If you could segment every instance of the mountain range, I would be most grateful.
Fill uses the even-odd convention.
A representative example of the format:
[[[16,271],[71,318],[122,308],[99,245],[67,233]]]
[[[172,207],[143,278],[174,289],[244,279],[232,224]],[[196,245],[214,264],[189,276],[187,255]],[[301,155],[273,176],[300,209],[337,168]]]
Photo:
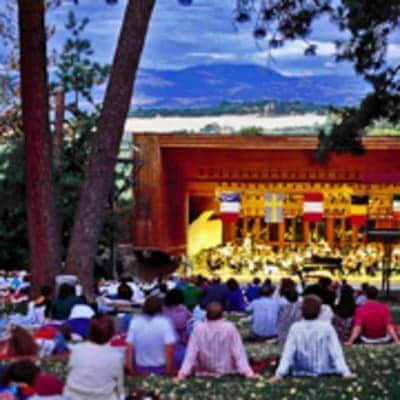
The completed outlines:
[[[138,74],[133,104],[134,108],[182,108],[207,107],[216,105],[224,101],[235,102],[242,102],[264,100],[296,101],[323,105],[344,106],[357,104],[367,92],[369,88],[368,84],[359,77],[344,75],[302,76],[286,76],[268,68],[256,65],[230,64],[213,64],[209,65],[200,65],[178,70],[141,69]]]

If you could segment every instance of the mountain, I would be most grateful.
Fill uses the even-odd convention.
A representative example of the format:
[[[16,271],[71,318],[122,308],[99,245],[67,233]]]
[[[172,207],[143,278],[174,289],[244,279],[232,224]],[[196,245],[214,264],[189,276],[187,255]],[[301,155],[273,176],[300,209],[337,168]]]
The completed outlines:
[[[201,65],[178,70],[141,69],[137,78],[135,96],[133,103],[134,107],[151,108],[172,108],[205,107],[216,105],[224,101],[235,102],[246,102],[267,99],[271,100],[292,101],[339,106],[357,104],[368,91],[368,85],[361,78],[353,76],[314,76],[296,77],[283,75],[271,69],[257,65],[213,64],[211,65]]]

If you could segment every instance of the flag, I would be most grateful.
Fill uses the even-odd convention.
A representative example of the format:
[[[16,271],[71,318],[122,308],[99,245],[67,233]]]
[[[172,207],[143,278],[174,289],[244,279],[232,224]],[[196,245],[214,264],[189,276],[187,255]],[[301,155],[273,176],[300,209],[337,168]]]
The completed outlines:
[[[280,193],[276,194],[269,193],[265,195],[265,223],[279,223],[283,221],[283,206],[284,194]]]
[[[304,193],[304,220],[311,222],[316,222],[321,220],[323,215],[323,193]]]
[[[400,194],[394,194],[393,197],[393,203],[392,208],[393,206],[392,214],[393,212],[393,217],[396,219],[400,219]]]
[[[236,221],[238,220],[240,213],[240,193],[221,193],[219,197],[220,201],[220,216],[221,220],[225,222]]]
[[[367,216],[369,197],[368,195],[352,195],[351,198],[350,217],[350,221],[353,226],[365,226],[367,221]]]

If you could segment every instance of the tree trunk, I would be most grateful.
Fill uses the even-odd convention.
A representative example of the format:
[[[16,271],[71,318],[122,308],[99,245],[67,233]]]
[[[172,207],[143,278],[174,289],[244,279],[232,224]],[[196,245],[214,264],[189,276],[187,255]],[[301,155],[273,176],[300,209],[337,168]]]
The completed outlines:
[[[77,210],[68,251],[66,268],[67,272],[77,274],[87,294],[93,291],[93,272],[98,240],[102,228],[104,212],[109,194],[113,184],[114,171],[124,129],[125,120],[131,103],[134,83],[153,8],[156,0],[129,0],[127,5],[109,80],[97,131],[93,139],[89,160]]]
[[[20,64],[23,122],[23,127],[25,142],[25,173],[29,240],[30,252],[30,268],[32,275],[33,288],[36,292],[41,285],[53,283],[54,275],[61,269],[61,247],[55,199],[55,191],[52,161],[52,150],[49,123],[49,113],[47,71],[46,36],[44,18],[44,0],[18,0],[19,15]]]

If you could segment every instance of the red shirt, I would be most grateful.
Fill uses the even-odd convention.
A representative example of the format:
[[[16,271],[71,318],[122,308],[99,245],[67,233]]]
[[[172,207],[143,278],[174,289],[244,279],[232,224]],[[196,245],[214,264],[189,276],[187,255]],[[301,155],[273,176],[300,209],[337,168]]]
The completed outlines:
[[[368,300],[365,304],[361,306],[356,309],[354,324],[358,326],[361,326],[362,330],[361,334],[368,338],[374,339],[378,338],[385,337],[387,333],[387,326],[393,324],[391,313],[389,307],[383,304],[376,301]]]

